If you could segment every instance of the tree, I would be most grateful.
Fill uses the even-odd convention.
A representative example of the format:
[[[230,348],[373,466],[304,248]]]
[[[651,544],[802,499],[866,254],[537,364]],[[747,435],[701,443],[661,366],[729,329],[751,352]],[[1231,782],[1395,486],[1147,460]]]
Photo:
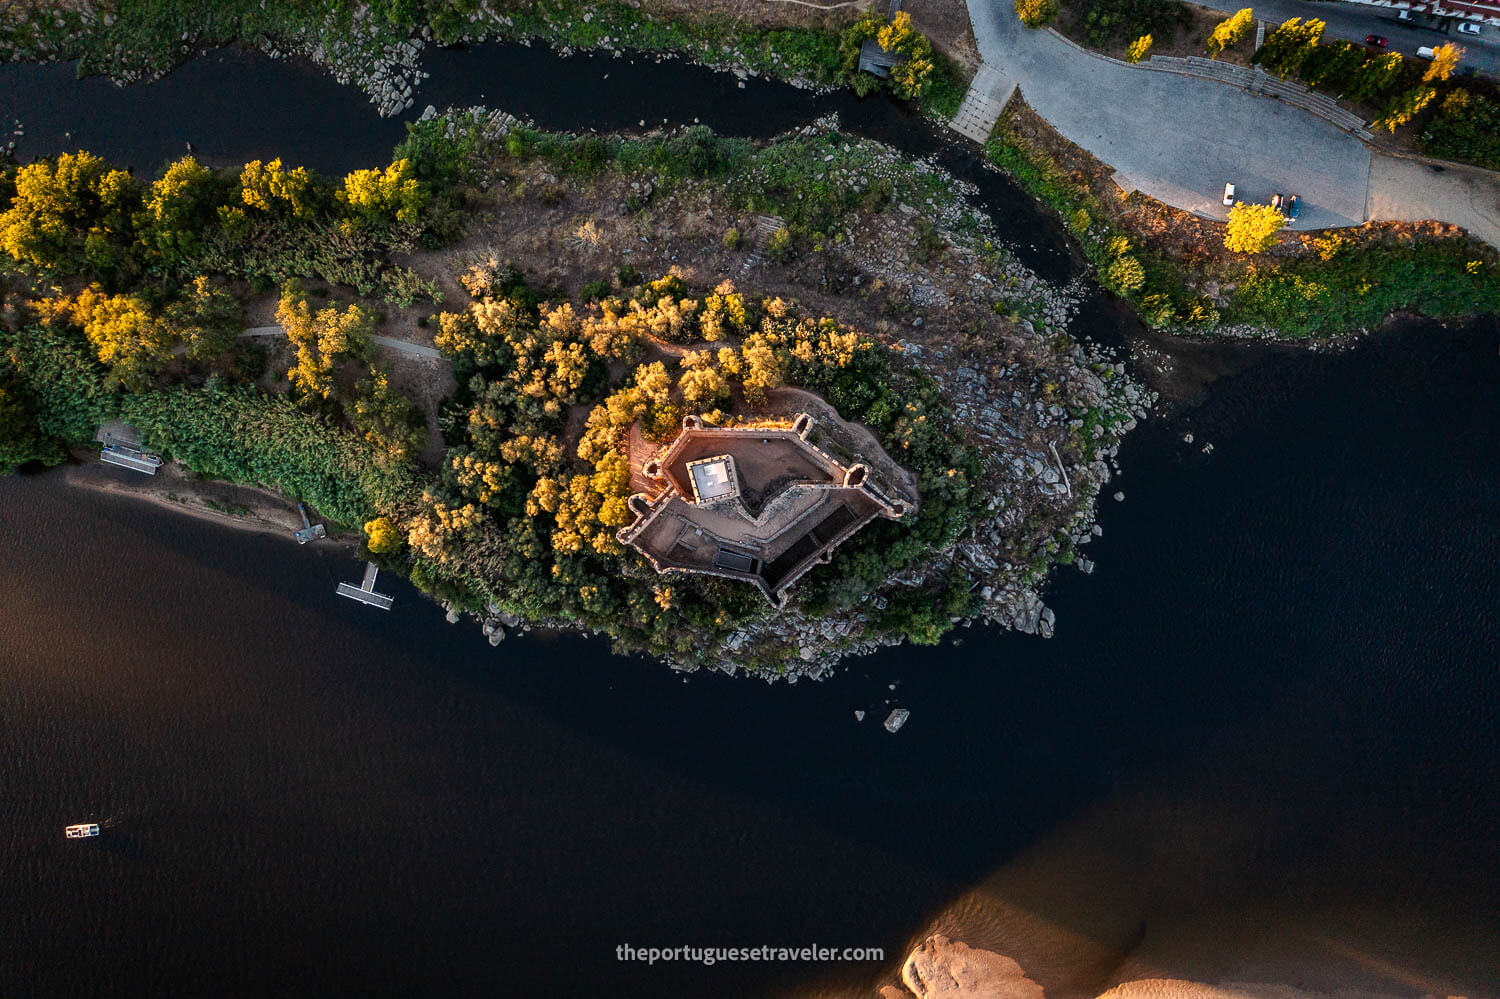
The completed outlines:
[[[172,265],[194,253],[201,245],[203,231],[212,223],[222,200],[216,175],[189,155],[172,164],[149,188],[139,226],[142,241],[166,263]]]
[[[383,452],[398,460],[413,460],[426,444],[426,431],[421,413],[400,391],[390,384],[389,375],[371,364],[366,375],[356,384],[353,399],[346,405],[346,412],[355,431]]]
[[[1267,71],[1283,78],[1298,70],[1306,57],[1316,48],[1325,28],[1324,21],[1313,19],[1303,22],[1301,18],[1291,18],[1284,22],[1266,38],[1264,43],[1253,57],[1253,61]]]
[[[1437,93],[1435,88],[1428,86],[1417,86],[1395,96],[1380,116],[1370,124],[1372,128],[1384,128],[1393,134],[1397,127],[1407,124],[1435,98]]]
[[[1347,89],[1366,60],[1365,49],[1347,42],[1339,42],[1329,45],[1319,45],[1305,58],[1298,73],[1310,87],[1328,86],[1337,89]]]
[[[90,343],[95,347],[99,361],[110,368],[112,379],[136,391],[145,387],[162,362],[169,358],[175,339],[167,325],[154,316],[140,299],[127,295],[106,295],[97,284],[80,291],[78,297],[63,307],[83,330]]]
[[[1433,56],[1422,78],[1422,82],[1444,81],[1448,79],[1456,68],[1465,53],[1465,49],[1451,42],[1447,42],[1435,48]]]
[[[198,361],[207,361],[220,357],[232,347],[243,328],[240,302],[220,285],[200,275],[192,282],[184,296],[167,307],[164,318],[173,335],[186,343],[188,358]]]
[[[384,170],[357,170],[347,175],[338,197],[358,217],[371,224],[384,226],[396,222],[418,226],[423,212],[431,202],[431,192],[415,176],[409,159],[398,159]]]
[[[1276,242],[1276,235],[1286,221],[1280,212],[1269,205],[1249,204],[1237,202],[1231,210],[1227,226],[1224,244],[1226,248],[1234,252],[1250,254],[1263,252]]]
[[[384,516],[380,516],[364,524],[364,530],[367,537],[367,547],[372,554],[392,554],[400,550],[403,543],[402,536],[390,519]]]
[[[1122,294],[1127,294],[1138,289],[1144,284],[1146,277],[1144,267],[1134,255],[1122,254],[1105,266],[1102,276],[1102,283],[1108,288]]]
[[[1146,57],[1154,42],[1153,36],[1149,33],[1141,36],[1129,45],[1127,52],[1127,61],[1133,64],[1141,62]]]
[[[21,167],[15,176],[15,192],[9,208],[0,217],[0,247],[18,262],[66,273],[79,272],[81,262],[99,273],[119,271],[127,262],[127,247],[135,241],[131,221],[140,203],[139,187],[126,171],[111,170],[102,159],[87,152],[60,155],[55,162],[38,162]]]
[[[1058,0],[1014,0],[1016,13],[1023,24],[1032,29],[1037,29],[1047,24],[1055,18],[1059,9]]]
[[[760,405],[765,403],[769,391],[782,385],[785,380],[784,362],[768,337],[760,332],[746,338],[741,348],[742,385],[746,398],[753,404]]]
[[[1236,44],[1244,38],[1253,26],[1254,20],[1252,8],[1243,8],[1219,23],[1212,31],[1207,41],[1207,51],[1211,58],[1216,58],[1226,49]]]
[[[1402,74],[1403,60],[1401,54],[1393,52],[1371,57],[1363,62],[1350,81],[1345,93],[1346,98],[1355,102],[1363,102],[1378,96],[1392,87],[1398,82]]]
[[[877,33],[876,39],[883,51],[905,55],[905,60],[890,68],[891,91],[902,99],[919,100],[929,88],[934,66],[931,44],[926,37],[915,30],[909,12],[899,11],[892,20]]]
[[[269,213],[287,213],[298,218],[311,218],[318,214],[319,202],[316,178],[304,166],[286,170],[278,157],[265,165],[258,159],[245,164],[240,177],[241,199],[245,205]]]
[[[289,340],[297,349],[298,361],[287,373],[292,384],[308,396],[329,399],[334,393],[333,375],[335,362],[342,357],[362,358],[368,350],[370,335],[374,327],[374,315],[352,304],[343,313],[331,305],[314,314],[309,307],[305,293],[297,282],[288,282],[283,291],[276,315],[277,322],[285,329]]]
[[[64,450],[55,442],[44,439],[38,432],[32,417],[26,410],[17,395],[4,385],[0,383],[0,474],[9,475],[22,465],[34,460],[40,460],[49,465],[59,464],[66,456]]]
[[[722,373],[714,367],[712,355],[707,352],[689,351],[682,358],[683,369],[679,377],[679,387],[686,402],[694,406],[710,406],[729,395],[729,385]]]
[[[1419,144],[1423,151],[1432,155],[1471,162],[1492,169],[1500,169],[1500,104],[1463,89],[1455,89],[1444,98],[1438,114],[1433,118],[1420,138]]]

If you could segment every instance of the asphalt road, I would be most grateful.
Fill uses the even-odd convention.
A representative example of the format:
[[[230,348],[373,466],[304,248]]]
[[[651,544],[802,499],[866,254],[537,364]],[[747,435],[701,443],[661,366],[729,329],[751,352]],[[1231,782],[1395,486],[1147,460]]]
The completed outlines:
[[[1273,25],[1294,17],[1323,20],[1326,25],[1324,39],[1340,39],[1363,43],[1366,36],[1373,34],[1385,37],[1389,43],[1386,51],[1396,51],[1407,57],[1415,57],[1418,47],[1432,47],[1451,41],[1467,49],[1459,71],[1467,66],[1487,75],[1500,76],[1500,26],[1483,25],[1479,36],[1459,34],[1452,19],[1445,19],[1446,33],[1400,25],[1393,9],[1357,3],[1321,2],[1314,0],[1191,0],[1199,5],[1231,13],[1246,6],[1252,7],[1256,17]]]

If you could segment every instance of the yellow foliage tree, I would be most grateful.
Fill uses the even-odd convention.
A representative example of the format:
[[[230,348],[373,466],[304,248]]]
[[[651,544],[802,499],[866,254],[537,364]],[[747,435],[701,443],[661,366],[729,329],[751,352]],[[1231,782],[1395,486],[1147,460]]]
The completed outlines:
[[[313,217],[317,211],[315,178],[304,166],[286,170],[278,157],[265,165],[259,160],[248,162],[240,173],[241,199],[245,205],[268,213],[285,210],[297,218]]]
[[[1236,44],[1246,36],[1254,24],[1253,9],[1243,8],[1217,24],[1209,36],[1206,46],[1208,54],[1213,58],[1217,58],[1224,50]]]
[[[147,195],[142,216],[142,240],[164,258],[177,261],[195,251],[201,242],[201,232],[213,217],[217,208],[215,174],[188,155],[173,163],[151,186]]]
[[[297,363],[287,373],[294,386],[311,396],[330,398],[334,391],[333,374],[335,363],[341,357],[362,357],[368,352],[369,338],[374,326],[374,316],[354,304],[342,312],[330,306],[313,313],[301,288],[290,281],[282,294],[276,315],[277,322],[285,329],[289,340],[297,348]]]
[[[96,350],[99,361],[111,369],[111,375],[118,381],[132,388],[142,388],[163,361],[170,356],[175,339],[169,327],[153,315],[140,299],[126,295],[107,295],[95,284],[83,290],[67,309]]]
[[[1422,82],[1444,81],[1449,78],[1465,54],[1465,49],[1451,42],[1447,42],[1434,48],[1434,54],[1422,78]]]
[[[101,158],[85,152],[61,155],[53,162],[37,162],[20,167],[15,176],[15,192],[8,207],[0,216],[0,248],[18,261],[45,268],[64,266],[75,269],[81,259],[100,270],[116,266],[123,260],[122,247],[131,237],[131,217],[139,203],[139,188],[126,171],[111,170]]]
[[[683,369],[679,377],[679,388],[685,401],[694,406],[705,406],[726,398],[729,393],[729,384],[721,373],[714,367],[712,355],[705,352],[689,351],[682,358]]]
[[[380,516],[364,524],[368,550],[375,554],[389,554],[400,550],[403,542],[402,536],[390,519],[384,516]]]
[[[1141,36],[1129,45],[1127,49],[1127,61],[1133,64],[1141,62],[1149,52],[1154,42],[1153,36],[1149,33]],[[1087,225],[1082,227],[1086,229]]]
[[[1263,252],[1275,243],[1277,234],[1287,221],[1278,210],[1269,205],[1251,204],[1237,202],[1231,210],[1226,230],[1224,246],[1234,252],[1250,254]]]
[[[372,169],[357,170],[346,176],[337,197],[360,217],[373,224],[388,224],[395,221],[410,225],[420,224],[422,213],[431,201],[430,191],[417,179],[409,161],[403,158],[395,161],[383,171]]]

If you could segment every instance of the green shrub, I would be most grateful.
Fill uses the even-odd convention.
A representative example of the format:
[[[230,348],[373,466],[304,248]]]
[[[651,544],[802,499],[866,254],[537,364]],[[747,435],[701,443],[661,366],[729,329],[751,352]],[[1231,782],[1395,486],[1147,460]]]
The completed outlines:
[[[767,253],[773,260],[784,260],[789,255],[793,244],[792,235],[789,229],[783,226],[771,235],[767,243]]]
[[[1437,114],[1418,138],[1421,149],[1430,155],[1473,163],[1494,170],[1500,170],[1500,104],[1484,96],[1462,89],[1455,89],[1444,98]]]

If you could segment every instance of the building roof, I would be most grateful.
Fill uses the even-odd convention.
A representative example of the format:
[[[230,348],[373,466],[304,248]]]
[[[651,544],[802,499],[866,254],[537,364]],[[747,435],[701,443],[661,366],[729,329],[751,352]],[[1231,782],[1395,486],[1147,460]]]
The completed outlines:
[[[656,456],[643,463],[642,473],[653,489],[630,497],[635,521],[618,533],[619,540],[643,553],[659,572],[696,572],[750,581],[775,605],[782,606],[787,589],[842,542],[877,516],[898,520],[912,507],[910,500],[890,498],[870,481],[869,468],[860,462],[846,467],[809,441],[815,426],[811,417],[800,413],[791,426],[718,428],[705,426],[698,417],[688,416],[679,435]]]
[[[739,493],[733,457],[728,455],[720,455],[691,462],[686,465],[695,503],[702,504],[737,497]]]

